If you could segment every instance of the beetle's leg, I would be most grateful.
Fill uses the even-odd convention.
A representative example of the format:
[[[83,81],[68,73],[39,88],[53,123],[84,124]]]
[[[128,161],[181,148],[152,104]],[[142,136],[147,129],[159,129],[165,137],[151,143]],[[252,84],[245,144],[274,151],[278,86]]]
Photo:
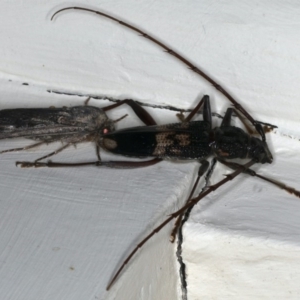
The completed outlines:
[[[101,161],[100,153],[100,149],[99,145],[96,145],[96,154],[98,158],[98,161]]]
[[[91,97],[88,97],[84,102],[84,106],[88,106],[89,100],[90,102]]]
[[[214,191],[227,182],[233,179],[245,170],[252,166],[252,165],[256,163],[255,161],[251,161],[241,166],[236,170],[232,173],[228,175],[222,180],[215,184],[207,187],[207,189],[196,197],[192,199],[184,206],[180,209],[173,213],[163,222],[158,226],[151,231],[130,253],[124,261],[113,277],[110,281],[107,287],[108,291],[121,272],[137,251],[153,236],[157,233],[168,223],[174,218],[179,216],[192,206],[196,204],[208,194]]]
[[[221,127],[230,126],[231,126],[231,120],[233,112],[235,113],[238,118],[239,118],[246,128],[249,134],[253,134],[254,133],[250,126],[246,123],[244,118],[233,108],[227,108],[227,109],[221,124]]]
[[[151,125],[157,125],[156,121],[155,121],[149,113],[139,104],[135,101],[131,99],[127,99],[119,101],[116,103],[102,108],[103,111],[107,111],[115,108],[120,106],[124,104],[126,104],[132,108],[132,109],[139,118],[144,124],[148,126]],[[84,105],[87,106],[89,101],[90,101],[91,97],[89,97],[85,100]]]
[[[263,180],[275,185],[281,189],[282,189],[300,198],[300,191],[299,191],[280,182],[270,178],[268,178],[259,174],[258,174],[253,170],[249,168],[242,172],[251,176],[257,177]],[[241,165],[237,163],[229,162],[219,158],[216,159],[221,163],[234,170],[237,170]]]
[[[116,103],[102,108],[104,112],[115,108],[121,105],[126,104],[130,106],[133,110],[135,113],[144,124],[148,126],[151,125],[157,125],[156,121],[155,121],[149,113],[141,106],[136,102],[133,100],[129,99],[125,99]]]
[[[197,187],[200,179],[207,170],[209,166],[209,165],[208,161],[204,160],[200,162],[201,164],[199,168],[197,177],[192,189],[185,203],[187,204],[192,198]],[[182,218],[187,214],[189,214],[192,209],[192,207],[190,207],[189,210],[181,214],[176,220],[172,231],[170,235],[170,241],[173,243],[175,239],[178,229],[182,223]],[[206,176],[207,179],[208,178],[209,177]],[[208,179],[207,180],[208,183]]]
[[[241,121],[245,127],[248,133],[250,134],[254,134],[255,132],[253,130],[246,121],[241,115],[238,111],[233,108],[228,108],[226,111],[225,115],[221,124],[221,127],[228,126],[232,125],[231,124],[231,119],[233,111],[236,115]]]
[[[184,117],[183,111],[180,111],[180,112],[176,114],[177,118],[182,122],[185,122],[186,120],[185,115]]]
[[[212,123],[211,114],[210,102],[209,97],[208,95],[204,95],[200,102],[199,103],[188,115],[184,120],[184,122],[189,122],[194,116],[201,108],[203,105],[203,120],[211,124]]]
[[[112,168],[129,168],[129,169],[145,167],[153,165],[162,161],[162,159],[160,158],[154,158],[154,159],[143,161],[114,161],[100,162],[99,166],[104,166]]]
[[[196,107],[189,113],[187,117],[186,118],[182,112],[181,112],[177,114],[176,115],[182,123],[183,122],[189,122],[202,107],[203,105],[203,120],[209,123],[210,124],[212,124],[212,120],[211,115],[212,117],[211,110],[209,97],[208,95],[204,95]]]
[[[22,168],[33,167],[48,167],[52,168],[59,167],[70,167],[91,166],[103,166],[113,168],[123,168],[130,169],[150,166],[160,162],[163,159],[157,158],[155,158],[150,160],[144,161],[109,161],[105,162],[101,161],[88,162],[76,163],[58,163],[50,161],[43,163],[45,162],[28,162],[22,161],[16,162],[16,165],[22,167]]]
[[[230,126],[231,117],[233,112],[235,112],[237,116],[242,122],[246,128],[249,133],[250,134],[254,132],[252,130],[235,108],[228,108],[225,115],[223,120],[221,124],[221,127],[226,126]],[[268,163],[271,163],[273,159],[272,155],[269,149],[265,139],[265,133],[263,128],[261,124],[256,124],[256,127],[255,127],[258,132],[257,128],[260,127],[262,132],[263,132],[264,137],[262,137],[262,142],[264,146],[264,151],[265,151]]]
[[[236,109],[232,108],[228,108],[223,119],[221,126],[230,126],[232,114],[234,112],[235,114],[240,120],[243,124],[247,131],[249,135],[255,134],[255,132],[251,127],[241,115]],[[270,128],[276,128],[276,126],[272,125],[267,123],[259,122],[261,124],[266,126],[263,129],[265,133],[268,132],[269,132]]]
[[[187,209],[185,213],[179,216],[176,220],[175,225],[173,228],[171,236],[171,243],[172,241],[172,237],[174,240],[177,232],[178,239],[177,244],[176,254],[179,265],[179,271],[182,290],[186,295],[187,293],[187,279],[186,266],[182,256],[183,234],[183,226],[184,224],[188,219],[193,206],[188,209]],[[205,180],[205,184],[200,193],[204,192],[207,187],[208,187],[210,178],[212,174],[217,161],[215,157],[212,161],[210,167],[206,173]],[[176,229],[176,223],[177,225],[178,229],[177,231]],[[178,222],[179,219],[182,222]]]
[[[227,109],[221,124],[221,127],[230,126],[231,126],[231,119],[233,111],[233,108],[227,108]]]

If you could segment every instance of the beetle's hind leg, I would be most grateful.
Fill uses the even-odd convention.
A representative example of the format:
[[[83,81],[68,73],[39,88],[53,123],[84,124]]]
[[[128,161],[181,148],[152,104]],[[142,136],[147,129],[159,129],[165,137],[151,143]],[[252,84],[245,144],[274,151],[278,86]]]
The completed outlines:
[[[63,163],[49,161],[44,163],[45,162],[34,161],[36,162],[28,162],[24,161],[16,162],[16,165],[22,167],[22,168],[35,167],[47,167],[51,168],[68,167],[92,166],[100,167],[103,166],[111,168],[128,169],[140,168],[149,166],[153,165],[162,161],[162,159],[158,158],[154,158],[154,159],[143,161],[111,161],[103,162],[98,160],[98,161],[89,162],[69,163]]]
[[[99,161],[101,161],[100,153],[100,149],[99,145],[96,145],[96,154]]]
[[[206,171],[205,181],[207,182],[202,190],[202,192],[205,190],[208,185],[209,180],[213,172],[216,163],[216,159],[213,159],[213,160],[209,169],[208,170],[209,165],[208,161],[204,160],[200,162],[201,164],[199,168],[197,177],[194,184],[189,196],[186,201],[185,206],[192,199],[193,195],[194,194],[197,187],[200,179],[204,174]],[[173,243],[175,240],[176,235],[179,229],[182,225],[185,220],[188,216],[193,207],[193,206],[179,216],[178,216],[176,220],[172,231],[170,235],[170,241]]]

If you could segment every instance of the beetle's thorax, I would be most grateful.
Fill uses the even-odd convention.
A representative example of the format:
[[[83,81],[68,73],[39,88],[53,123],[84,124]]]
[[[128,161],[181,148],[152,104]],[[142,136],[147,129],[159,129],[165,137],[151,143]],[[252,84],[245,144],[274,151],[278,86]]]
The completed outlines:
[[[266,143],[257,138],[251,136],[246,133],[240,128],[232,126],[225,126],[213,129],[212,134],[212,138],[211,147],[213,152],[217,157],[225,159],[244,158],[249,158],[254,160],[260,163],[272,163],[272,157]]]

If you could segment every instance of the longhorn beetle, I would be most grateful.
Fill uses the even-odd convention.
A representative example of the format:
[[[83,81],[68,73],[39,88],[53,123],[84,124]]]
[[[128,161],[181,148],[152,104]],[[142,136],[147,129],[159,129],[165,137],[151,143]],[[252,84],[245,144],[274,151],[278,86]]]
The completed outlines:
[[[23,167],[31,166],[40,167],[44,166],[51,167],[89,165],[116,167],[137,167],[154,164],[165,158],[186,159],[197,159],[202,163],[199,169],[197,178],[185,206],[169,216],[166,220],[157,227],[137,245],[125,260],[108,285],[108,290],[134,254],[150,238],[174,218],[179,217],[179,222],[183,213],[197,203],[204,197],[224,184],[237,176],[242,172],[252,176],[256,176],[277,186],[299,197],[300,192],[283,184],[255,173],[250,167],[256,163],[271,163],[273,159],[267,144],[262,123],[271,127],[276,127],[255,120],[223,87],[184,57],[173,50],[157,39],[134,26],[102,12],[82,7],[68,7],[59,10],[53,14],[51,21],[60,12],[73,9],[91,12],[116,22],[138,33],[143,37],[151,41],[182,62],[189,68],[212,84],[215,88],[228,98],[235,108],[228,108],[220,127],[212,128],[210,106],[208,96],[205,96],[182,123],[178,123],[165,125],[128,128],[103,135],[101,146],[114,153],[130,156],[144,157],[151,156],[155,158],[144,162],[103,162],[99,161],[76,164],[56,163],[52,162],[42,163],[38,162],[34,163],[20,162]],[[219,161],[235,171],[216,184],[210,186],[203,192],[193,198],[197,186],[201,176],[206,172],[208,165],[205,159],[212,154]],[[241,114],[249,120],[260,135],[261,139],[252,137],[241,129],[230,125],[231,116],[234,111],[243,122]],[[191,121],[192,117],[203,105],[203,121]],[[248,162],[243,165],[226,161],[232,158],[249,158]],[[246,130],[250,131],[248,125]]]

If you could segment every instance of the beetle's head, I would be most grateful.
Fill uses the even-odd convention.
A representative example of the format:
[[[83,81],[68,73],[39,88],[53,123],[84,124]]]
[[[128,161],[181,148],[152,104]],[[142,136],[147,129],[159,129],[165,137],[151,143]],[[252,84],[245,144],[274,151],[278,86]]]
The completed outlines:
[[[113,120],[107,119],[105,123],[103,125],[101,129],[102,136],[103,135],[107,134],[114,131],[115,131],[115,122]]]
[[[249,154],[248,152],[249,157],[250,157],[257,162],[260,163],[264,164],[265,163],[272,163],[273,159],[272,155],[270,151],[266,142],[254,137],[252,137],[250,142],[251,146],[249,148]]]

